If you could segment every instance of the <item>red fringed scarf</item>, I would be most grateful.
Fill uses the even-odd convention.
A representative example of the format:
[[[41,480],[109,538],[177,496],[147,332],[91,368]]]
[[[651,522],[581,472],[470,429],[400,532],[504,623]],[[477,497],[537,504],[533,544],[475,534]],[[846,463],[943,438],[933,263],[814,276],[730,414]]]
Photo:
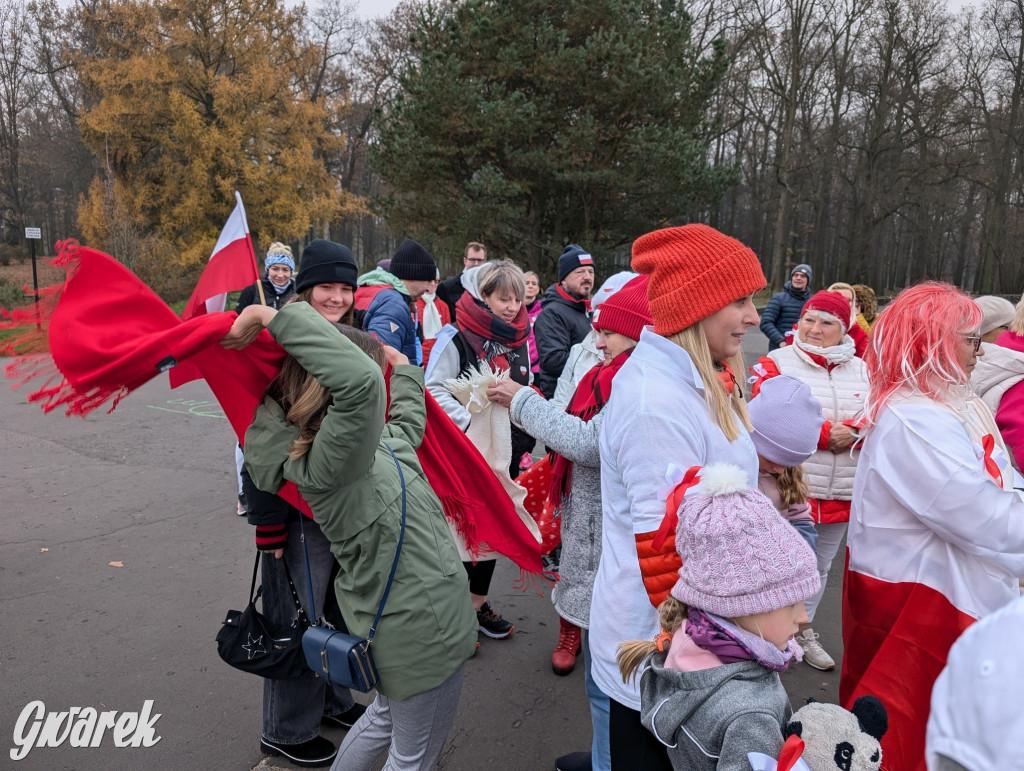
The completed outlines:
[[[505,354],[525,344],[529,336],[530,328],[528,315],[525,305],[521,305],[518,313],[511,325],[496,317],[484,303],[475,299],[470,292],[466,290],[456,304],[457,325],[477,355],[499,370],[507,370],[509,365]]]
[[[585,374],[578,385],[565,411],[588,422],[603,408],[611,394],[613,379],[635,349],[631,348],[617,355],[610,363],[597,365]],[[549,501],[556,507],[560,506],[563,498],[571,483],[572,462],[553,451],[550,455],[552,464],[551,483],[549,493]]]
[[[112,411],[120,399],[170,367],[186,362],[195,366],[206,380],[241,442],[268,384],[277,372],[286,354],[265,329],[254,343],[240,351],[223,349],[219,343],[237,316],[233,313],[203,314],[183,323],[158,296],[121,264],[101,252],[64,241],[54,262],[69,271],[64,284],[47,290],[47,305],[7,321],[3,326],[22,329],[25,334],[7,347],[7,352],[26,353],[47,332],[52,358],[42,355],[22,356],[6,366],[7,378],[18,379],[13,388],[43,377],[47,379],[27,399],[41,402],[45,412],[64,406],[68,415],[85,415],[110,401]],[[527,573],[542,573],[538,543],[521,523],[507,495],[474,446],[427,393],[426,398],[427,428],[417,455],[429,483],[471,549],[484,544],[512,559]],[[311,517],[310,509],[292,483],[288,483],[277,493]]]

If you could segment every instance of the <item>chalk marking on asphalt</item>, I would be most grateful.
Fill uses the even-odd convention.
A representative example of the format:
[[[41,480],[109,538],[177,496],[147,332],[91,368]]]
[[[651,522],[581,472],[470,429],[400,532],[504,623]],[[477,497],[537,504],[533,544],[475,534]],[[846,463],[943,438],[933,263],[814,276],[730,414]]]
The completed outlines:
[[[188,408],[183,410],[153,405],[145,405],[150,408],[165,411],[174,412],[180,414],[186,414],[201,417],[206,417],[218,419],[227,419],[222,409],[218,403],[204,400],[197,400],[176,399],[168,400],[165,404],[179,404]]]

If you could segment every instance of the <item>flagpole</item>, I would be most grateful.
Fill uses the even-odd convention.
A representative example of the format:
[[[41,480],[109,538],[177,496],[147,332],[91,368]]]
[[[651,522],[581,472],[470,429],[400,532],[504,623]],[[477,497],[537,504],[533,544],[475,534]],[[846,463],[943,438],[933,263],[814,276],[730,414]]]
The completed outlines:
[[[266,306],[267,303],[262,284],[262,280],[259,277],[259,267],[246,218],[244,207],[240,193],[235,191],[237,203],[241,211],[248,248],[256,272],[257,278],[256,284],[259,295],[261,305]]]

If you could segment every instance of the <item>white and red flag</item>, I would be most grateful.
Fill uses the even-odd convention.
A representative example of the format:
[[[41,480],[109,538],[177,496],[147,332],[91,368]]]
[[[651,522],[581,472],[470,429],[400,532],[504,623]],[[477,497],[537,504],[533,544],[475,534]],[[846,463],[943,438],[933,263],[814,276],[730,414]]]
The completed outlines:
[[[858,697],[871,694],[882,700],[888,715],[888,730],[881,740],[884,768],[902,771],[925,771],[925,733],[933,684],[946,663],[950,647],[968,626],[1019,596],[1018,577],[1024,576],[1024,500],[1016,490],[1011,467],[999,468],[1006,454],[993,449],[1002,444],[993,418],[977,397],[963,398],[956,408],[916,394],[894,396],[867,437],[858,462],[849,524],[842,610],[843,657],[839,691],[840,704],[849,710]]]
[[[182,319],[187,320],[198,315],[224,311],[227,292],[240,290],[259,280],[258,267],[241,196],[236,190],[237,205],[227,220],[208,262],[182,314]]]

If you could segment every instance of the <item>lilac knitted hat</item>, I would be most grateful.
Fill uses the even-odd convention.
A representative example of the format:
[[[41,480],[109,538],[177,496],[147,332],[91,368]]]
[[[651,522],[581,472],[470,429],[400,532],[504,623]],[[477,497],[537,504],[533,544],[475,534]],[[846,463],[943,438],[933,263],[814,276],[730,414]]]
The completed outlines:
[[[748,411],[752,426],[751,438],[759,455],[769,461],[787,467],[797,466],[803,463],[815,452],[824,420],[821,404],[814,398],[808,385],[793,377],[781,375],[766,380],[761,384],[759,394],[748,404]]]
[[[768,498],[758,490],[749,488],[745,472],[731,464],[714,464],[703,469],[700,484],[684,501],[680,508],[675,545],[683,563],[671,595],[685,604],[727,618],[773,611],[807,599],[819,590],[821,584],[814,553],[798,533],[779,513]]]

